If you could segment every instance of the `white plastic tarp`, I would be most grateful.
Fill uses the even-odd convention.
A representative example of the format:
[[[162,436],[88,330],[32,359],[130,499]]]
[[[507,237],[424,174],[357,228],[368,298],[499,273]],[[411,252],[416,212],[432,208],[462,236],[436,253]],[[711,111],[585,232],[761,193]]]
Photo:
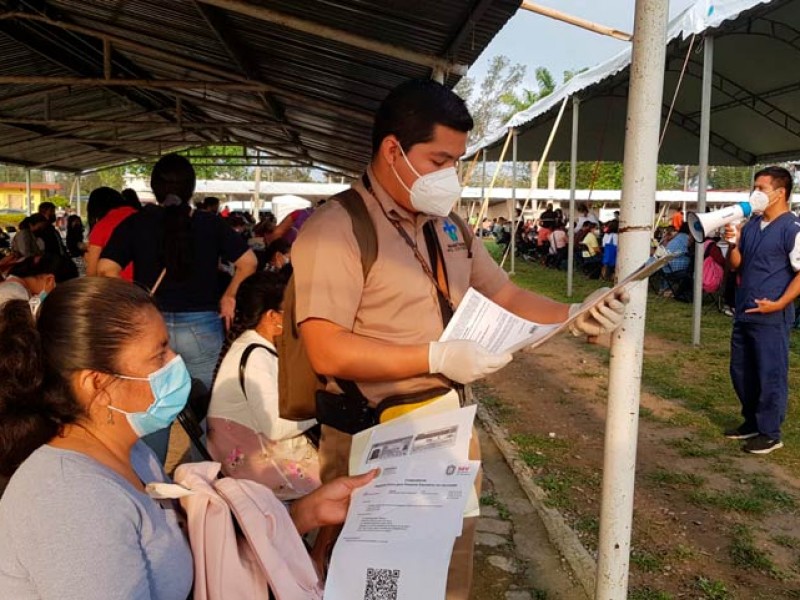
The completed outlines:
[[[792,65],[800,58],[800,0],[699,0],[674,19],[669,26],[662,119],[666,117],[693,34],[697,34],[659,158],[665,164],[696,164],[698,153],[700,86],[702,67],[702,35],[709,33],[715,36],[714,82],[712,101],[710,164],[752,164],[800,157],[800,85]],[[622,160],[631,48],[627,48],[616,56],[580,74],[531,107],[514,115],[505,125],[470,147],[467,156],[486,148],[488,160],[495,160],[510,127],[519,128],[519,160],[538,160],[562,100],[576,94],[581,101],[578,161]],[[570,133],[566,114],[548,157],[554,160],[569,160]]]

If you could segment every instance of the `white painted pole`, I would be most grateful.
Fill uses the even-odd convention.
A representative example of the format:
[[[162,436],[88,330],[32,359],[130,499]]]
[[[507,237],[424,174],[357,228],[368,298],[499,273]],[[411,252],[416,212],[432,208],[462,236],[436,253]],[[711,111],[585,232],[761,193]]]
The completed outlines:
[[[260,219],[260,214],[261,198],[260,194],[261,174],[261,167],[257,165],[254,169],[254,190],[253,201],[251,211],[252,216],[255,222],[258,223]]]
[[[698,180],[697,212],[705,212],[707,191],[709,151],[713,65],[714,39],[711,35],[705,37],[704,44],[704,56],[701,101],[701,111],[698,165],[699,169]],[[696,346],[700,345],[702,313],[702,280],[704,249],[704,244],[695,244],[693,295],[692,342]]]
[[[512,129],[512,176],[511,199],[511,214],[510,265],[509,275],[515,275],[516,232],[522,221],[522,213],[520,212],[519,223],[516,214],[517,205],[516,198],[517,172],[518,133],[516,129]]]
[[[483,219],[482,213],[483,209],[483,200],[486,196],[486,179],[487,157],[487,153],[486,149],[483,149],[481,158],[482,164],[481,189],[481,202],[477,219],[476,227],[480,234],[481,239],[485,234],[482,221]]]
[[[575,207],[577,172],[577,149],[578,143],[579,109],[580,101],[577,96],[573,96],[572,133],[570,163],[570,187],[569,210],[569,230],[568,253],[567,280],[567,296],[572,298],[573,290],[574,266],[575,238]]]
[[[31,179],[31,174],[30,169],[26,169],[25,172],[26,196],[26,211],[28,215],[31,215],[33,210],[32,190]]]
[[[598,566],[595,600],[625,600],[627,595],[633,508],[639,407],[647,294],[647,282],[642,282],[631,289],[631,299],[622,326],[612,335],[607,418],[606,423]],[[654,214],[660,121],[663,98],[668,3],[661,0],[636,0],[636,7],[624,156],[624,175],[621,205],[620,247],[617,267],[619,280],[625,277],[649,258],[651,224]]]
[[[80,217],[82,216],[81,203],[81,175],[79,172],[76,176],[76,197],[77,195],[76,201],[77,207],[76,211],[78,216]]]

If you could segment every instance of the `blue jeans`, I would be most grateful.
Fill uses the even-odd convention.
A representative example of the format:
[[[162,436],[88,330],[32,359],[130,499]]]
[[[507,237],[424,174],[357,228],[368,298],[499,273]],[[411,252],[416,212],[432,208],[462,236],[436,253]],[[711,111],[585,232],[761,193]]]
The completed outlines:
[[[224,329],[222,321],[218,313],[214,311],[196,312],[178,313],[168,312],[162,313],[169,335],[169,343],[172,350],[181,355],[192,378],[199,380],[210,393],[214,372],[224,340]],[[170,429],[166,428],[144,437],[143,441],[151,447],[162,463],[166,462]]]

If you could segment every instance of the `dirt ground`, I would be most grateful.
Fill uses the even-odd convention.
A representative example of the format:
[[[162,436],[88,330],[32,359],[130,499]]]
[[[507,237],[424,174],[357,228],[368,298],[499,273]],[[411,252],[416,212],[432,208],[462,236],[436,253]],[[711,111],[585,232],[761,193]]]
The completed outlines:
[[[696,428],[690,413],[676,403],[645,393],[642,397],[629,598],[644,600],[666,600],[670,598],[757,600],[800,598],[800,522],[797,518],[800,502],[800,479],[763,457],[748,456],[739,450],[738,443]],[[544,348],[519,354],[512,364],[477,389],[484,404],[505,427],[535,475],[536,483],[547,491],[550,504],[558,508],[578,532],[585,546],[596,556],[600,504],[607,383],[607,357],[582,341],[565,336],[554,340]],[[670,351],[667,347],[647,343],[647,352]]]

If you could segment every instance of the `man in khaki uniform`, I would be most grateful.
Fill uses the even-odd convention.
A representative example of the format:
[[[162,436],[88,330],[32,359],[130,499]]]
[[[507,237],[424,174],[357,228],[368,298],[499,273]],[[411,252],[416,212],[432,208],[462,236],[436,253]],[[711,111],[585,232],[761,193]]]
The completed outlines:
[[[462,192],[454,165],[465,152],[467,133],[474,124],[462,100],[446,87],[432,81],[409,81],[392,91],[378,110],[373,131],[373,159],[363,176],[352,186],[364,200],[377,234],[378,254],[365,280],[358,243],[354,236],[351,216],[339,202],[328,202],[307,221],[291,252],[295,276],[297,321],[314,371],[328,377],[328,392],[342,395],[343,402],[355,405],[362,402],[380,411],[382,405],[420,402],[481,378],[507,365],[511,355],[494,355],[472,341],[437,342],[452,311],[472,287],[515,314],[542,324],[566,321],[571,307],[516,287],[490,257],[479,238],[468,239],[448,215]],[[456,541],[448,579],[448,600],[469,598],[475,518],[465,520],[462,536]],[[350,436],[326,424],[326,416],[318,415],[323,428],[320,456],[324,479],[346,473]],[[614,328],[621,322],[625,298],[610,300],[575,324],[579,331],[593,336]],[[343,386],[342,379],[356,384]]]

